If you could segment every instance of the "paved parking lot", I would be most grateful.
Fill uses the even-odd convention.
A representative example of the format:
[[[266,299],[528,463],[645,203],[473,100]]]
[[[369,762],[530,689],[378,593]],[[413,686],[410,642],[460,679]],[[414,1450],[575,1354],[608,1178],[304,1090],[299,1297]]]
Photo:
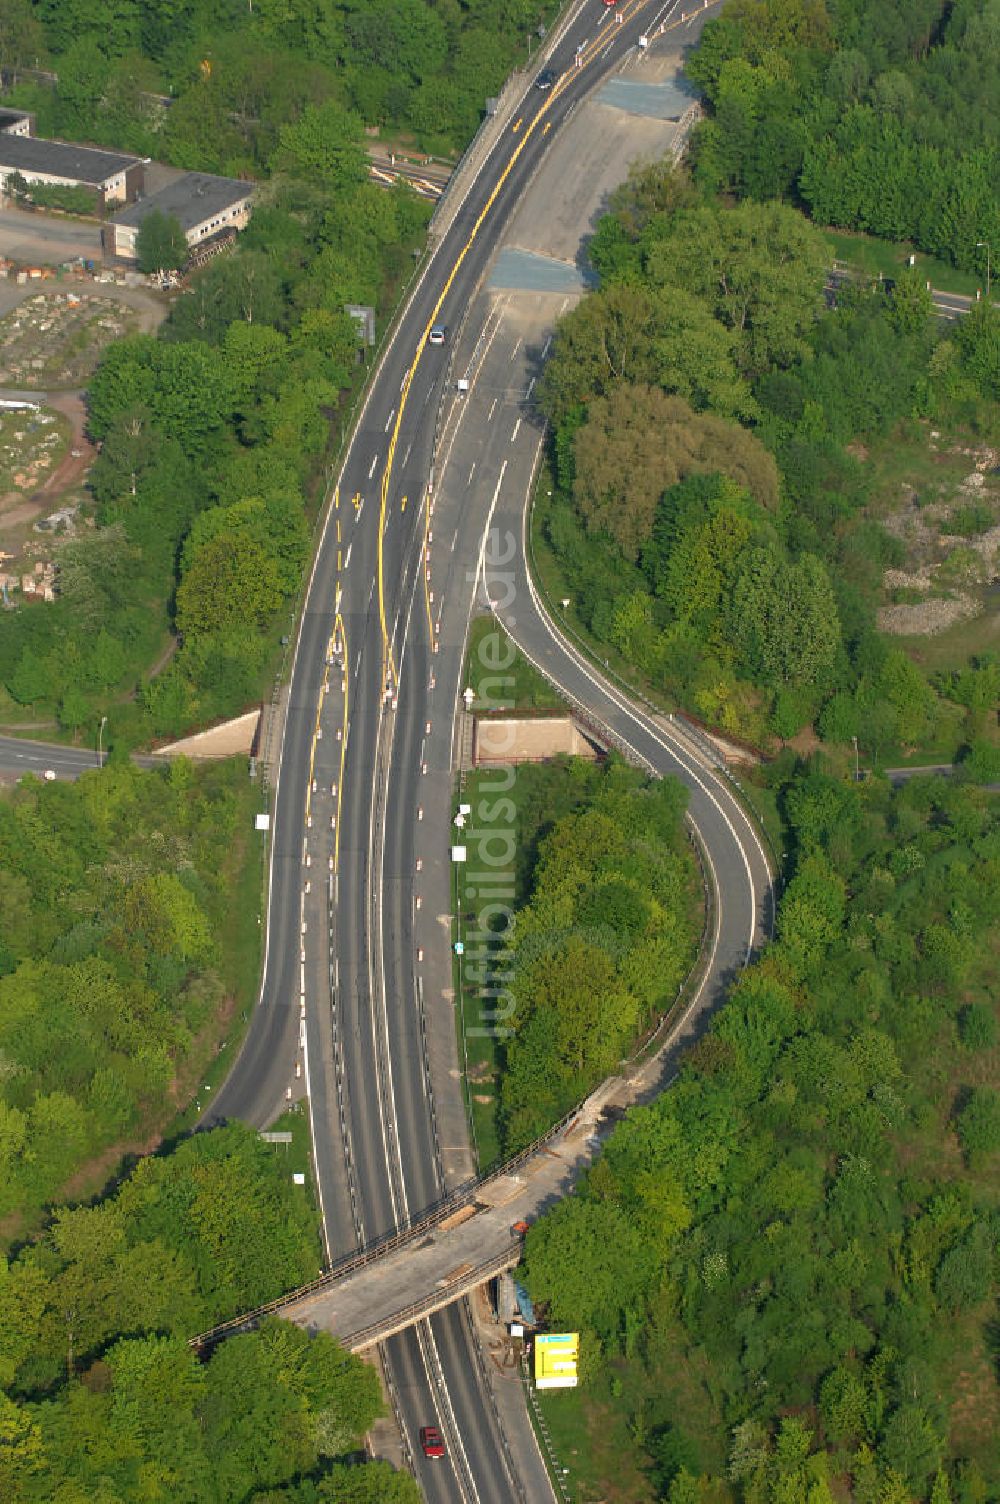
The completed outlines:
[[[6,256],[14,260],[35,264],[55,264],[81,256],[88,259],[100,260],[102,253],[99,227],[94,224],[12,208],[2,208],[0,212],[0,243]]]

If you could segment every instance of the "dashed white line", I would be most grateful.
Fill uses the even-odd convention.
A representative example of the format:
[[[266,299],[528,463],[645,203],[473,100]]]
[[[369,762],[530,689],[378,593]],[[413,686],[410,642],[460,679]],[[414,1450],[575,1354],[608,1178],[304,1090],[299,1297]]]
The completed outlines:
[[[492,420],[494,412],[496,408],[498,399],[494,398],[491,404],[490,409],[488,415],[488,421]]]
[[[348,546],[344,559],[344,568],[349,567],[352,548],[353,544],[351,542]]]
[[[378,457],[376,454],[372,460],[368,476],[369,480],[371,480],[378,462]]]
[[[386,421],[384,431],[387,433],[395,417],[396,408],[393,408]]]
[[[469,474],[467,485],[471,485],[476,468],[476,462],[473,462]]]
[[[511,437],[511,444],[515,441],[522,421],[520,417],[518,417],[514,426]]]

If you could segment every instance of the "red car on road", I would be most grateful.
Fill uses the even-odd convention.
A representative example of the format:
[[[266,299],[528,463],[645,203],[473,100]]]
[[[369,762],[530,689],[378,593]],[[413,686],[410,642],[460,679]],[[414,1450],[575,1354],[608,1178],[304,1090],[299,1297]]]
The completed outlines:
[[[420,1429],[419,1436],[421,1446],[426,1458],[437,1459],[445,1456],[445,1444],[440,1432],[435,1426],[425,1426]]]

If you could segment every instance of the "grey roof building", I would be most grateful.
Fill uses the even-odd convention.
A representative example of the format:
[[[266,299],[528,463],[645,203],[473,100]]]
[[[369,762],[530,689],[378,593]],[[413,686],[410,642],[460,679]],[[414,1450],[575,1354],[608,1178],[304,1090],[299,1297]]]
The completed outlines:
[[[112,254],[125,259],[134,259],[136,235],[143,220],[155,210],[179,221],[191,248],[228,230],[238,230],[244,227],[249,217],[254,187],[253,183],[199,172],[188,172],[152,195],[131,204],[114,215],[109,227],[114,243],[108,247]]]
[[[0,190],[6,189],[6,180],[13,174],[20,174],[27,182],[91,187],[101,194],[105,203],[125,200],[130,192],[141,190],[143,160],[134,156],[68,143],[0,131]]]

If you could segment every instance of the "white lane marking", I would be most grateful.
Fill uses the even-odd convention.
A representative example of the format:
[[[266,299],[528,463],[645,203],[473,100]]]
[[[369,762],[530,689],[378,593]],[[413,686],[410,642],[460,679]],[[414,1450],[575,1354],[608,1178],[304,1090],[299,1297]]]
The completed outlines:
[[[525,394],[526,398],[530,398],[533,389],[537,379],[533,376],[529,382]]]
[[[395,417],[396,409],[393,408],[386,421],[384,431],[388,432],[391,425]]]
[[[369,480],[371,480],[378,462],[378,457],[376,454],[372,460],[368,475]]]
[[[471,485],[476,468],[476,462],[473,462],[472,466],[471,466],[468,478],[467,485]]]
[[[412,447],[412,441],[407,446],[402,462],[402,467],[405,467],[410,455]]]
[[[472,404],[468,393],[459,406],[458,418],[454,425],[447,446],[443,451],[437,466],[439,474],[443,476],[449,462],[451,454],[465,416]],[[470,390],[474,390],[481,370],[494,341],[502,326],[502,318],[498,316],[491,331],[476,372],[468,378],[471,382]]]
[[[495,410],[497,405],[497,398],[494,398],[491,404],[489,412],[487,421],[491,421]]]
[[[480,1504],[480,1496],[473,1472],[470,1466],[460,1428],[455,1415],[450,1394],[430,1320],[424,1320],[420,1325],[420,1347],[425,1369],[430,1374],[433,1367],[436,1386],[442,1400],[445,1413],[441,1419],[446,1434],[450,1436],[453,1446],[460,1455],[461,1469],[454,1469],[463,1497],[467,1498],[459,1472],[463,1473],[472,1496],[471,1504]]]
[[[510,359],[512,362],[515,358],[522,342],[520,335],[511,350]]]
[[[511,444],[515,441],[522,421],[520,417],[518,417],[514,426],[511,437]]]
[[[344,559],[344,567],[345,569],[349,567],[351,554],[353,543],[348,545],[348,547]]]
[[[362,423],[374,393],[379,387],[379,378],[388,360],[397,347],[399,334],[405,328],[405,316],[397,330],[389,340],[381,354],[353,430],[351,444],[342,464],[335,485],[341,486]],[[272,839],[268,861],[268,890],[264,945],[257,1006],[266,1006],[272,932],[272,901],[275,893],[274,868],[278,844]],[[448,241],[447,233],[442,233],[425,261],[405,306],[404,314],[413,308],[418,293],[440,258]],[[327,534],[334,509],[327,504],[319,539],[313,554],[304,597],[310,596],[325,549]],[[276,812],[280,807],[281,780],[285,762],[285,737],[291,718],[282,719],[274,797]],[[482,178],[472,177],[462,196],[454,206],[452,224]],[[296,634],[288,683],[294,683],[303,634],[300,629]],[[500,132],[489,149],[483,165],[483,170],[506,141],[506,133]],[[549,39],[550,49],[558,43],[571,21],[569,16]],[[316,1126],[313,1111],[313,1097],[307,1086],[311,1134],[316,1141]],[[324,1244],[329,1251],[329,1241],[321,1195],[320,1204]],[[521,104],[528,100],[532,86],[529,79],[522,92]],[[400,390],[405,389],[411,377],[408,367],[402,378]],[[370,606],[375,586],[374,579],[368,596]]]
[[[372,778],[367,851],[376,859],[377,869],[373,886],[370,867],[363,889],[363,901],[367,910],[372,888],[377,915],[377,941],[374,961],[368,948],[369,989],[373,1005],[370,1014],[372,1041],[376,1080],[373,1084],[377,1103],[387,1180],[391,1198],[393,1219],[397,1227],[401,1225],[400,1208],[394,1166],[398,1167],[403,1206],[403,1219],[408,1220],[406,1205],[405,1187],[402,1183],[402,1164],[389,1045],[387,1009],[385,1013],[385,1028],[386,1052],[382,1053],[379,1038],[380,1015],[385,1008],[383,906],[382,900],[386,833],[386,821],[382,823],[381,841],[377,847],[375,826],[376,810],[379,800],[379,779]],[[395,1139],[396,1159],[391,1158],[389,1146],[390,1129],[379,1078],[384,1071],[388,1075],[389,1097],[389,1120]],[[375,738],[376,758],[385,714],[385,701],[380,698]],[[390,765],[394,738],[390,738],[389,754]],[[385,781],[388,787],[388,768]]]
[[[543,361],[547,356],[552,343],[552,337],[550,334],[546,339],[546,340],[541,353]]]
[[[744,865],[750,891],[751,913],[750,931],[746,951],[746,961],[751,958],[757,922],[757,899],[753,876],[745,847],[727,813],[701,775],[698,765],[681,745],[666,740],[652,724],[642,720],[629,703],[609,682],[600,680],[575,648],[559,635],[543,609],[530,572],[526,567],[525,574],[536,614],[556,648],[572,661],[599,693],[604,694],[621,712],[682,766],[714,806],[732,836]],[[759,854],[764,869],[770,877],[769,865],[756,832],[738,801],[732,796],[732,807],[745,826]],[[717,886],[717,935],[712,954],[713,960],[718,941],[718,932],[721,925],[721,894]],[[527,508],[522,525],[522,558],[527,559]],[[711,868],[711,858],[703,844]],[[485,548],[485,533],[480,558]]]

